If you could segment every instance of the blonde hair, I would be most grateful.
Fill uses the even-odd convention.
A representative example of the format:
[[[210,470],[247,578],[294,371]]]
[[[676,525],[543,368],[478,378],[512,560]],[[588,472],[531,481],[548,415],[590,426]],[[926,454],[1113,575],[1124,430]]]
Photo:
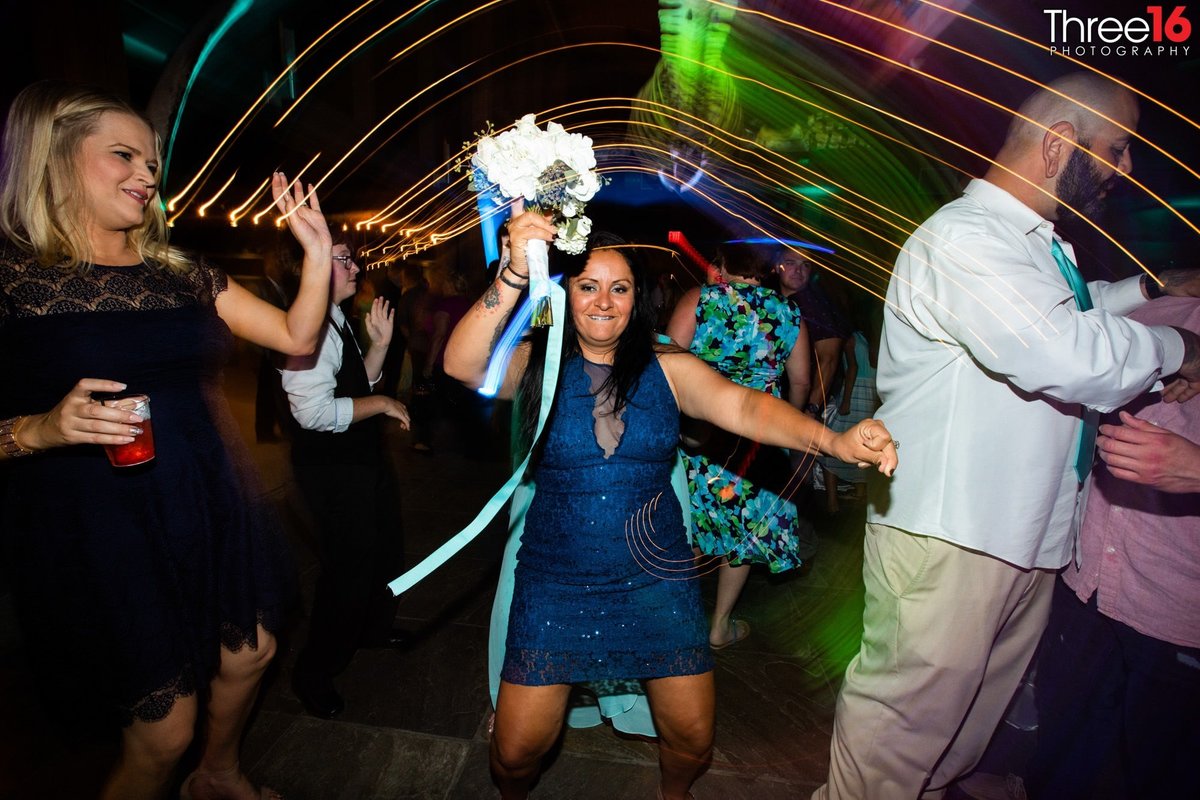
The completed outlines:
[[[84,194],[77,162],[82,141],[95,131],[102,114],[110,112],[128,115],[143,121],[153,131],[153,126],[125,101],[102,90],[42,80],[23,89],[11,104],[0,151],[0,230],[12,243],[35,256],[44,265],[60,264],[68,269],[86,269],[93,259],[86,227],[86,211],[80,199]],[[184,273],[193,267],[190,257],[169,245],[165,212],[157,198],[146,206],[143,222],[125,233],[129,247],[142,259]],[[155,133],[156,151],[160,146],[159,136]]]

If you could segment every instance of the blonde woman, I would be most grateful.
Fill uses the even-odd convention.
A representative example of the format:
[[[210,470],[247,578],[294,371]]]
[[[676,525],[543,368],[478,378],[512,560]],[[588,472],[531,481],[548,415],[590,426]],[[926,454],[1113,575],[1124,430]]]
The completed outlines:
[[[4,133],[0,196],[0,350],[0,446],[3,462],[0,538],[29,655],[57,714],[73,725],[101,710],[122,727],[122,750],[100,795],[105,798],[160,797],[171,783],[176,764],[196,734],[201,694],[205,695],[201,762],[182,784],[184,798],[268,798],[274,793],[254,787],[238,765],[240,735],[264,672],[271,659],[291,576],[270,516],[247,488],[246,459],[237,449],[217,381],[218,368],[235,335],[269,349],[294,354],[311,353],[327,311],[331,264],[330,235],[314,193],[308,200],[279,173],[272,179],[275,201],[305,252],[298,298],[286,312],[261,300],[220,271],[169,247],[158,191],[159,143],[150,125],[125,102],[99,91],[43,81],[25,88],[13,103]],[[152,432],[156,455],[140,466],[113,467],[101,445],[120,446]],[[100,402],[115,393],[149,396],[150,418]]]

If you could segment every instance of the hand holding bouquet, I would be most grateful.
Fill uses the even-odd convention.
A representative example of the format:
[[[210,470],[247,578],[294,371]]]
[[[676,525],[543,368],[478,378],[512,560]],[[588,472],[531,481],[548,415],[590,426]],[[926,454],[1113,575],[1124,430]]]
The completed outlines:
[[[603,184],[597,172],[591,139],[582,135],[569,133],[559,124],[550,122],[543,131],[536,126],[535,115],[529,114],[514,123],[513,127],[497,135],[484,135],[479,139],[475,155],[471,158],[470,189],[493,194],[498,203],[522,196],[528,209],[551,215],[557,230],[555,247],[572,254],[583,253],[591,226],[591,220],[584,215],[585,206]],[[545,241],[533,240],[527,244],[526,255],[530,270],[530,294],[534,303],[533,326],[543,327],[552,324],[549,301],[548,259]]]

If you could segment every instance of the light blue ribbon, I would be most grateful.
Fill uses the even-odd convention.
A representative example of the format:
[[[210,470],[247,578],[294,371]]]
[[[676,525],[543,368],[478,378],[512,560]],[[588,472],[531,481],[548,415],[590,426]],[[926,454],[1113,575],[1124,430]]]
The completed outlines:
[[[533,446],[540,437],[552,407],[557,385],[562,348],[565,292],[557,283],[549,282],[550,301],[553,314],[553,324],[550,328],[543,374],[541,400],[536,430],[526,457],[505,484],[487,503],[474,520],[419,563],[388,584],[393,595],[398,595],[415,585],[451,558],[476,537],[497,515],[520,484],[532,454]]]

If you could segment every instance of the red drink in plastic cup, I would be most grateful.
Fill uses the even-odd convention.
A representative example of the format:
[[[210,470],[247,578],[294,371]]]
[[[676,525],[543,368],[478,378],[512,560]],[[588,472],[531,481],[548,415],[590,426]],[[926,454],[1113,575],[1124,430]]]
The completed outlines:
[[[143,431],[131,443],[119,445],[103,445],[107,455],[113,467],[132,466],[148,462],[155,457],[155,448],[148,396],[136,396],[107,401],[105,405],[130,411],[142,417],[143,421],[139,426]]]

